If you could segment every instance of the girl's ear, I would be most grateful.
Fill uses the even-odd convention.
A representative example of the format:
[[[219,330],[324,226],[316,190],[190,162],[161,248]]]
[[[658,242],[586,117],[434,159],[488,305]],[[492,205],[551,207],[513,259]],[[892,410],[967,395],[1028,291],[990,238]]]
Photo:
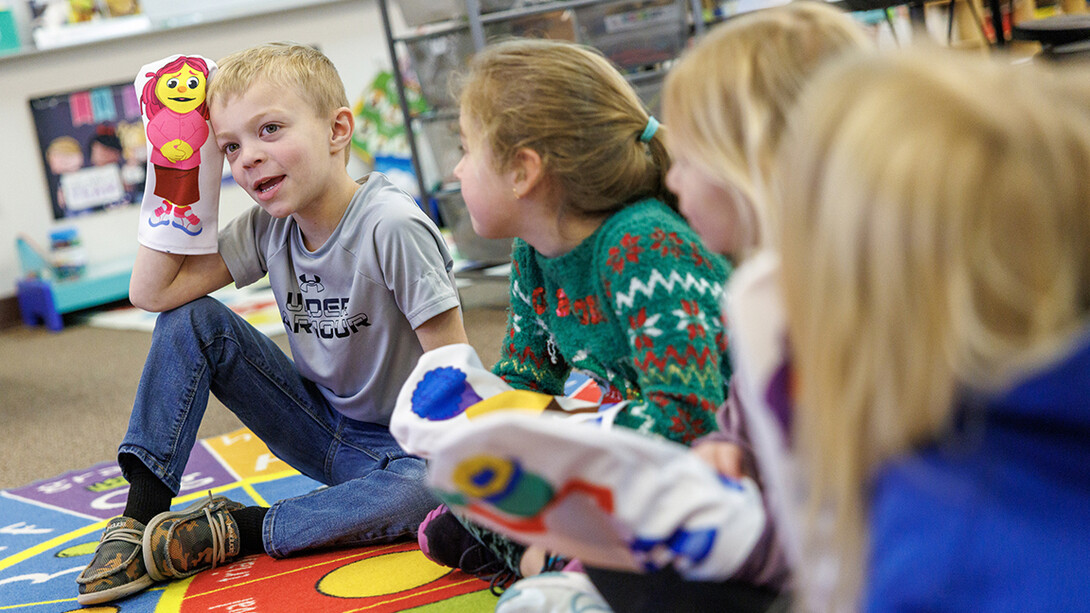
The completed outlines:
[[[354,116],[351,110],[346,107],[340,107],[335,113],[331,125],[331,131],[330,144],[332,152],[342,151],[350,145],[351,140],[354,129]]]
[[[544,174],[543,162],[540,156],[535,150],[528,148],[522,148],[516,152],[512,163],[514,178],[514,192],[519,199],[529,194],[541,185]]]

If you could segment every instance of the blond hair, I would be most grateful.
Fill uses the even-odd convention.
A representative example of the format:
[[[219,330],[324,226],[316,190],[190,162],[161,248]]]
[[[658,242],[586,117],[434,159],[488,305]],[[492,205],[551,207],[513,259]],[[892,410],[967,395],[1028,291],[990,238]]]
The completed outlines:
[[[282,88],[291,88],[302,100],[311,105],[317,116],[324,117],[349,104],[343,83],[334,65],[323,53],[309,46],[290,42],[276,42],[257,45],[228,55],[218,62],[218,70],[209,82],[207,90],[207,101],[209,108],[242,94],[260,80]],[[346,162],[350,152],[346,146]]]
[[[663,92],[664,117],[669,128],[668,146],[682,149],[703,174],[739,191],[743,201],[734,204],[745,227],[739,229],[746,245],[753,247],[769,233],[769,207],[762,203],[773,158],[783,131],[786,113],[793,104],[800,90],[819,65],[844,53],[872,47],[872,42],[858,23],[847,14],[820,1],[801,1],[742,15],[717,26],[695,44],[668,73]]]
[[[780,242],[784,293],[798,386],[795,438],[810,488],[810,519],[831,510],[834,526],[828,542],[840,559],[839,595],[853,604],[861,586],[866,544],[866,488],[883,462],[934,440],[951,424],[959,391],[998,391],[1059,354],[1087,321],[1090,301],[1090,183],[1083,178],[1090,163],[1090,90],[1075,79],[1029,67],[1015,68],[946,52],[916,50],[886,58],[855,58],[819,77],[800,102],[779,157]]]
[[[592,48],[567,42],[531,39],[511,39],[488,47],[475,55],[461,80],[460,109],[480,131],[479,138],[489,147],[497,171],[508,170],[518,150],[529,147],[542,158],[545,175],[555,184],[562,199],[561,212],[589,216],[606,215],[640,199],[654,196],[674,206],[675,200],[665,186],[665,176],[669,168],[669,158],[662,141],[662,128],[646,143],[639,141],[650,115],[628,82],[606,58]]]
[[[76,153],[83,155],[83,149],[79,142],[73,137],[67,135],[54,138],[47,147],[46,152],[47,157],[57,154]]]

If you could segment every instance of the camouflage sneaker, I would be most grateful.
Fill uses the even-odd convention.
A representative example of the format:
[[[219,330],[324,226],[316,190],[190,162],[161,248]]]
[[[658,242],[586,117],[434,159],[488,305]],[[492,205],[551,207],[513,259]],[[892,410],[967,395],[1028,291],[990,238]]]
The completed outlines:
[[[144,525],[132,518],[120,516],[110,520],[104,530],[91,562],[77,577],[78,591],[77,602],[82,605],[104,603],[131,595],[150,587],[153,582],[147,571],[142,553],[142,538],[145,531]]]
[[[143,558],[150,577],[157,581],[184,578],[206,569],[214,568],[238,556],[241,545],[238,526],[229,512],[242,509],[243,505],[221,497],[212,497],[210,492],[208,499],[201,500],[180,511],[168,511],[155,516],[149,523],[143,537]]]

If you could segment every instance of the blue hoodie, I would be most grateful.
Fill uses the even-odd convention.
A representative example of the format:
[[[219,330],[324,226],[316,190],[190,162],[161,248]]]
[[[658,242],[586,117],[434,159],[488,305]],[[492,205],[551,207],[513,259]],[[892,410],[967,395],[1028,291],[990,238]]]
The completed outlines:
[[[871,558],[865,598],[866,611],[1090,612],[1090,335],[1085,335],[1062,360],[1030,376],[1000,396],[968,398],[960,407],[957,426],[938,442],[887,464],[876,474],[871,495]]]

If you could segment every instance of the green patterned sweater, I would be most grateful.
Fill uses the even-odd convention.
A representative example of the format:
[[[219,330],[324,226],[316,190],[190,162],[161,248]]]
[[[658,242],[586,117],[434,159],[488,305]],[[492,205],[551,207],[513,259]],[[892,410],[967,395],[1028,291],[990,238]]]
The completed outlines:
[[[706,250],[686,221],[658,200],[645,200],[616,212],[574,250],[552,259],[544,256],[522,240],[515,240],[511,278],[511,305],[501,357],[492,370],[514,387],[562,395],[565,381],[574,369],[595,380],[611,400],[630,400],[615,420],[615,424],[685,443],[716,429],[715,411],[724,400],[730,370],[718,299],[730,274],[726,260]]]

